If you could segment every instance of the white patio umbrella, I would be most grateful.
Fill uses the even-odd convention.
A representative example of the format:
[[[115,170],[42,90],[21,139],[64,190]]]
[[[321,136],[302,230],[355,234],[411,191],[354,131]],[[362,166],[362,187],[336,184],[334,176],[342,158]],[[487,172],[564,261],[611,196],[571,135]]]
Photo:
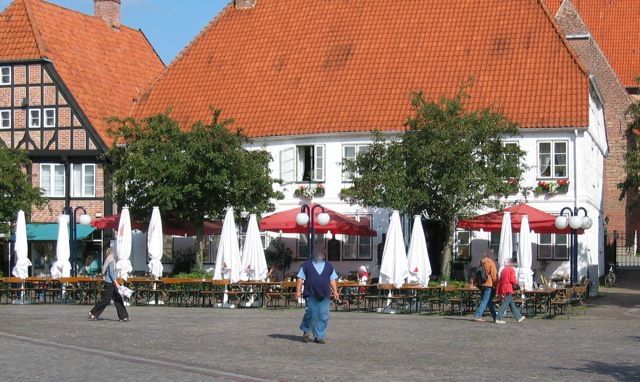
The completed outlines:
[[[17,216],[15,240],[14,246],[16,255],[16,263],[12,271],[14,276],[25,280],[28,276],[28,268],[33,265],[28,258],[28,247],[25,216],[24,212],[20,210]]]
[[[157,278],[161,277],[163,273],[163,265],[161,261],[164,252],[163,243],[163,235],[162,222],[159,207],[153,207],[152,214],[147,234],[147,246],[150,260],[148,264],[149,271]]]
[[[242,268],[241,279],[245,281],[250,280],[262,280],[266,279],[268,271],[265,255],[255,214],[251,214],[246,234],[246,236],[242,253]]]
[[[16,255],[16,264],[12,271],[13,275],[23,280],[21,287],[21,296],[20,300],[13,301],[14,304],[25,304],[30,302],[25,301],[25,284],[24,280],[28,277],[28,268],[33,265],[28,258],[28,247],[26,225],[24,212],[21,209],[18,213],[16,227],[15,242],[14,246]]]
[[[533,235],[529,228],[528,216],[524,215],[522,218],[519,238],[519,242],[517,254],[518,266],[518,272],[517,274],[519,283],[524,285],[525,290],[529,290],[533,289],[533,272],[531,268],[532,264],[532,237]]]
[[[234,283],[240,282],[240,276],[242,268],[242,264],[238,242],[237,231],[232,208],[228,208],[223,224],[222,232],[218,248],[213,279],[219,280],[222,279],[227,279]]]
[[[422,220],[420,216],[415,216],[408,254],[407,262],[410,282],[418,282],[420,285],[427,286],[432,271],[428,254],[427,246],[422,225]]]
[[[400,221],[399,213],[394,211],[391,218],[388,230],[381,263],[380,272],[380,284],[393,284],[396,288],[400,288],[404,283],[409,274],[407,263],[406,251]]]
[[[118,273],[118,276],[126,280],[133,269],[130,261],[130,257],[132,246],[132,236],[130,216],[128,207],[123,207],[120,217],[117,236],[117,258],[116,269]]]
[[[51,274],[53,278],[69,277],[71,273],[71,265],[69,261],[70,256],[69,233],[69,215],[60,215],[58,218],[58,233],[56,247],[56,260],[53,264],[51,270]]]
[[[505,212],[503,216],[498,257],[498,261],[499,271],[501,271],[504,267],[507,259],[512,257],[513,248],[512,237],[511,212]]]

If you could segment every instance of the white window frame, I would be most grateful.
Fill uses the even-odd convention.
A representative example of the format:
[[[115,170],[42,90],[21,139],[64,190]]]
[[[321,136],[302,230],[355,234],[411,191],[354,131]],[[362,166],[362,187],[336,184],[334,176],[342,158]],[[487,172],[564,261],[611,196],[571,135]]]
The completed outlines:
[[[570,253],[571,247],[569,238],[567,234],[540,234],[538,238],[538,260],[547,261],[570,261]],[[551,248],[551,257],[540,257],[541,251],[539,247],[546,246]],[[566,256],[560,256],[556,254],[560,246],[560,245],[565,248]],[[550,243],[542,243],[542,237],[546,235],[550,237]],[[565,244],[557,244],[557,239],[561,236],[565,238]]]
[[[10,66],[0,66],[0,85],[10,85],[12,81],[12,71]],[[4,71],[8,71],[7,75]],[[8,80],[4,79],[8,78]]]
[[[12,113],[10,109],[3,109],[5,110],[0,110],[0,129],[11,129],[12,125]],[[4,126],[5,117],[8,122],[8,126]],[[8,118],[6,117],[4,116],[8,116]]]
[[[66,173],[66,169],[64,169],[64,164],[56,163],[41,163],[40,166],[39,181],[43,196],[54,198],[60,198],[65,197],[66,191],[66,178],[65,180]],[[57,166],[63,166],[63,186],[62,193],[56,193],[55,190],[56,178],[56,174],[55,170]],[[43,184],[43,177],[42,175],[45,167],[49,167],[50,171],[49,190],[48,194]]]
[[[96,193],[96,164],[80,164],[76,163],[71,165],[72,167],[70,177],[71,175],[71,197],[79,198],[82,197],[95,197]],[[93,193],[86,193],[86,172],[89,167],[93,167]],[[81,166],[81,174],[82,180],[80,186],[80,194],[77,194],[75,188],[75,166]]]
[[[54,108],[45,108],[44,111],[44,118],[42,118],[44,127],[47,128],[52,128],[56,126],[56,109]],[[53,123],[49,124],[47,123],[49,118],[54,118],[53,119]],[[48,111],[53,113],[52,117],[47,116]]]
[[[362,236],[358,236],[342,235],[341,256],[341,261],[373,261],[373,237]],[[365,214],[363,215],[346,215],[360,222],[362,217],[369,219],[370,227],[373,225],[373,214]],[[360,253],[361,241],[362,239],[369,240],[369,252],[364,254]],[[344,257],[348,246],[355,246],[356,250],[356,258],[349,257],[351,258]],[[347,240],[355,238],[355,243],[347,244]]]
[[[471,231],[461,230],[457,230],[455,234],[455,259],[467,260],[471,260],[472,256],[472,245],[473,237]],[[461,247],[468,247],[468,256],[461,257]],[[461,233],[462,235],[466,234],[468,239],[464,243],[461,238]]]
[[[569,142],[566,140],[542,140],[537,142],[537,179],[569,179],[569,162],[570,158],[569,151]],[[550,176],[543,176],[541,172],[542,170],[542,164],[540,160],[540,146],[543,144],[549,144],[551,149],[550,155],[551,157],[551,163],[550,161],[551,171]],[[565,145],[565,152],[566,160],[564,165],[565,167],[565,176],[558,176],[556,173],[556,164],[555,160],[556,152],[555,147],[557,143],[561,143]]]
[[[326,155],[326,149],[325,145],[314,145],[313,160],[313,181],[320,182],[325,181]]]
[[[311,173],[310,180],[313,182],[324,182],[326,177],[326,146],[322,144],[318,145],[298,145],[285,148],[280,151],[280,178],[285,183],[299,183],[306,182],[303,171],[305,158],[300,154],[301,148],[311,147],[313,151],[313,157],[311,161]]]
[[[347,160],[352,160],[356,159],[359,154],[364,151],[368,151],[370,145],[366,144],[344,144],[342,147],[342,183],[351,183],[354,177],[350,177],[345,168],[344,163]],[[346,152],[348,148],[353,148],[355,153],[355,157],[347,157]],[[359,175],[357,173],[353,175],[356,177]]]
[[[281,180],[285,183],[292,183],[296,181],[296,167],[297,163],[296,158],[296,147],[288,147],[280,150],[280,176]]]
[[[42,113],[40,109],[28,109],[29,128],[40,128],[42,125]],[[37,112],[38,115],[37,118],[36,120],[32,115],[33,112]],[[37,125],[33,125],[35,121],[37,121]]]

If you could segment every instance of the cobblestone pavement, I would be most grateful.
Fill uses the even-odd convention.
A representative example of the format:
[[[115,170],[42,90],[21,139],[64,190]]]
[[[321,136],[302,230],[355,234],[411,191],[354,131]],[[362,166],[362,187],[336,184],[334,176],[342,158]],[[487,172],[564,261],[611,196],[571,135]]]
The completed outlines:
[[[141,381],[178,380],[182,381],[345,380],[457,381],[462,380],[497,381],[639,381],[640,374],[640,290],[626,287],[603,291],[603,296],[590,300],[591,306],[585,315],[550,320],[530,319],[518,325],[511,318],[506,326],[472,322],[465,318],[411,315],[385,315],[369,313],[332,313],[327,345],[301,343],[297,331],[302,310],[234,310],[151,307],[130,308],[131,322],[122,324],[116,320],[115,309],[109,306],[101,321],[91,322],[84,319],[89,307],[64,305],[0,306],[0,381],[82,381],[99,379]]]

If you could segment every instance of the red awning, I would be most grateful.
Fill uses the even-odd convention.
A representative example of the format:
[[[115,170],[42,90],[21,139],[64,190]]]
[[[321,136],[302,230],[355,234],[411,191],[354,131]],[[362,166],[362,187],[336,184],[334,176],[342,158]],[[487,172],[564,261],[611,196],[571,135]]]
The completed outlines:
[[[472,231],[476,231],[483,230],[489,232],[501,232],[502,219],[505,212],[511,212],[512,229],[514,233],[519,233],[522,216],[527,215],[529,220],[530,229],[539,234],[568,233],[572,233],[570,228],[560,230],[555,227],[555,216],[532,207],[526,204],[521,204],[482,215],[477,216],[474,218],[460,221],[457,226],[459,228]]]
[[[195,236],[197,232],[196,226],[189,222],[176,219],[176,218],[169,217],[162,220],[163,228],[163,234],[170,236]],[[92,222],[92,226],[98,229],[117,229],[120,217],[120,215],[118,214],[95,219]],[[205,221],[204,226],[204,235],[220,235],[222,230],[222,221]],[[132,228],[144,231],[147,229],[147,225],[139,222],[132,222]]]
[[[334,234],[342,234],[358,236],[377,236],[377,232],[370,228],[370,219],[362,217],[360,221],[329,209],[325,207],[325,212],[329,214],[331,219],[329,223],[325,226],[315,225],[315,232],[324,234],[330,231]],[[307,232],[307,226],[299,226],[296,222],[296,215],[301,211],[299,207],[292,209],[272,214],[262,219],[259,224],[260,229],[274,232],[293,233],[303,234]],[[322,212],[320,208],[316,208],[315,212],[315,216]]]

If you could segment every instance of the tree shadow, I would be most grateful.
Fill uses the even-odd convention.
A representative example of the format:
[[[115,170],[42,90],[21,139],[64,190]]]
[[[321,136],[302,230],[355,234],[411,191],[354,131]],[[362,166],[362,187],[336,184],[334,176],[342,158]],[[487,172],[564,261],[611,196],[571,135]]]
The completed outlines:
[[[296,342],[304,342],[301,336],[292,335],[284,334],[270,334],[269,337],[274,339],[285,340]]]
[[[587,374],[597,374],[609,377],[619,381],[627,381],[640,380],[640,367],[636,364],[622,363],[618,364],[596,361],[587,361],[584,365],[573,368],[553,368],[557,370],[567,370],[576,371]]]

